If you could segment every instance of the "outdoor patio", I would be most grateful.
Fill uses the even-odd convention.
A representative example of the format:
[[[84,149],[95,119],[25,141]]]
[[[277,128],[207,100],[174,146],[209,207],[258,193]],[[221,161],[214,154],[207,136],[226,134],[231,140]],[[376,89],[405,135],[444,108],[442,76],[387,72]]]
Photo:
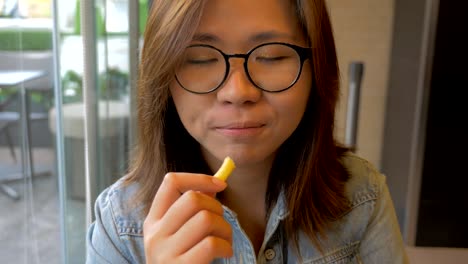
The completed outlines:
[[[55,170],[55,157],[54,150],[49,148],[33,148],[33,158],[38,176],[34,176],[32,180],[23,179],[8,181],[7,185],[16,190],[20,196],[20,200],[15,200],[0,191],[0,249],[1,263],[29,263],[33,264],[46,263],[54,264],[61,263],[62,232],[61,227],[58,182]],[[6,179],[12,173],[21,173],[20,163],[14,163],[7,148],[0,146],[0,180]],[[66,220],[69,226],[84,225],[83,217],[75,217],[77,212],[84,212],[83,202],[67,200],[68,214]],[[84,238],[70,239],[70,250],[84,249]],[[73,260],[68,263],[82,263],[84,256]],[[20,157],[20,150],[16,149],[17,156]],[[47,171],[52,173],[41,173]]]

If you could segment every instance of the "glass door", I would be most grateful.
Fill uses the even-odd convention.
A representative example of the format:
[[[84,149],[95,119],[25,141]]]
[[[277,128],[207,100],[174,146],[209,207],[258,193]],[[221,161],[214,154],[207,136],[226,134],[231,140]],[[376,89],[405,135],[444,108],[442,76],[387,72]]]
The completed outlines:
[[[55,155],[52,134],[48,124],[49,110],[53,107],[54,97],[54,64],[53,21],[50,9],[50,2],[38,0],[21,1],[17,0],[0,0],[0,257],[0,263],[61,263],[60,216],[58,193],[58,179],[55,169]]]
[[[95,199],[100,192],[126,173],[128,157],[133,140],[133,124],[130,116],[134,111],[132,92],[135,83],[141,25],[145,23],[146,1],[114,0],[76,1],[72,3],[68,0],[55,0],[55,20],[57,31],[59,89],[57,89],[56,107],[54,119],[57,123],[58,169],[61,180],[61,197],[63,213],[63,250],[65,263],[85,263],[85,237],[87,228],[93,219],[93,207]]]

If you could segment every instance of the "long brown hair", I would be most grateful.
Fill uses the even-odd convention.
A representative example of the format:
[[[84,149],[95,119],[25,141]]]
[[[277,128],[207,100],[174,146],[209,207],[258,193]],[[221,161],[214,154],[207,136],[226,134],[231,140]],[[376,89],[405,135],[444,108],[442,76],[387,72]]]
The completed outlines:
[[[348,202],[344,194],[344,185],[349,176],[340,162],[340,158],[346,150],[336,144],[333,134],[336,104],[339,96],[339,72],[332,30],[324,0],[296,0],[291,2],[296,11],[299,22],[312,47],[312,68],[313,84],[305,113],[297,129],[280,147],[271,171],[265,203],[269,211],[277,200],[279,193],[284,192],[289,213],[285,221],[285,230],[294,243],[298,250],[298,230],[305,232],[314,244],[320,248],[319,239],[323,237],[330,223],[347,210]],[[182,52],[190,42],[199,23],[205,1],[196,0],[180,1],[155,0],[147,24],[144,47],[142,53],[138,91],[138,113],[139,135],[135,158],[132,163],[131,170],[127,178],[127,183],[138,182],[141,188],[136,200],[143,203],[148,211],[154,196],[165,174],[169,171],[186,171],[210,174],[212,173],[201,156],[199,144],[189,135],[182,125],[169,94],[169,85],[173,81],[175,69]]]

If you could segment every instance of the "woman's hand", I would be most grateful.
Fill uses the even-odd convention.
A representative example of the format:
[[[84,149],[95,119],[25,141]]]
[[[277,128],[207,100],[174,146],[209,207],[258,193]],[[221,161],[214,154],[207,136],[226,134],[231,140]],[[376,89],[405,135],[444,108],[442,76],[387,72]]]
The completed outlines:
[[[214,194],[226,188],[226,183],[211,176],[199,174],[183,173],[167,173],[154,199],[148,215],[143,225],[145,254],[147,263],[200,263],[210,263],[213,259],[221,257],[231,257],[232,253],[232,230],[229,224],[223,219],[223,210],[221,204],[214,198]]]

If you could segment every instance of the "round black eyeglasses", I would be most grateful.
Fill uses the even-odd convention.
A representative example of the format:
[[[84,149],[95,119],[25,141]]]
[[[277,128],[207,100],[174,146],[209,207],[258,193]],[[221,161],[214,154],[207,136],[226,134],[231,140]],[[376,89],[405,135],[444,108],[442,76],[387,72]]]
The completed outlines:
[[[221,87],[228,76],[230,71],[230,58],[244,58],[244,69],[249,80],[256,87],[267,92],[279,92],[284,91],[292,87],[298,80],[301,74],[303,66],[305,60],[311,58],[311,48],[302,47],[287,43],[275,42],[262,44],[252,49],[247,54],[226,54],[222,51],[212,46],[201,44],[188,46],[184,52],[181,63],[176,72],[175,77],[179,85],[187,91],[198,94],[204,94],[212,92]]]

